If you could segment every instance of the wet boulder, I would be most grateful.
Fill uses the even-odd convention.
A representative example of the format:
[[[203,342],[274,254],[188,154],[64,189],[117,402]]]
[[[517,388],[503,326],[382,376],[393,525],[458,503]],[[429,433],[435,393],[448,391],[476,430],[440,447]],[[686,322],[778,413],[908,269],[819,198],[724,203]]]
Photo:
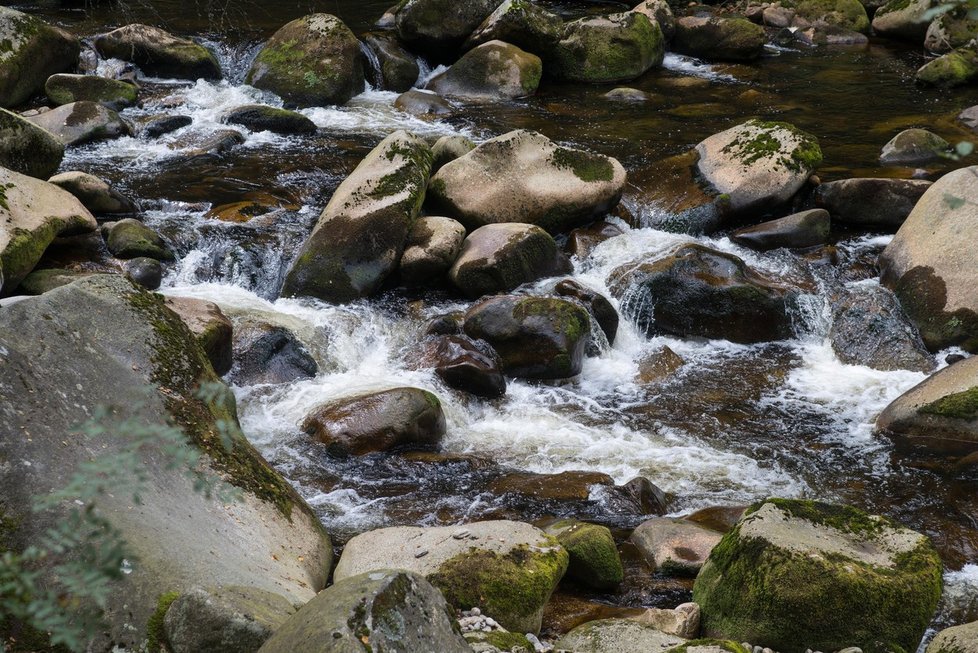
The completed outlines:
[[[815,192],[815,203],[828,210],[835,222],[848,225],[854,225],[895,230],[900,227],[924,192],[931,186],[932,182],[924,180],[873,178],[851,178],[819,184]]]
[[[164,115],[150,118],[142,126],[139,135],[148,138],[158,138],[163,135],[171,133],[192,124],[193,120],[190,116],[177,115],[169,116]]]
[[[0,40],[4,45],[0,55],[0,107],[9,107],[21,105],[43,89],[48,76],[73,69],[79,61],[80,45],[78,39],[63,30],[50,26],[38,18],[0,5]]]
[[[565,518],[547,526],[543,530],[555,538],[568,551],[569,561],[566,577],[572,579],[585,586],[599,590],[613,590],[623,581],[624,572],[620,556],[611,533],[607,527]]]
[[[86,101],[70,103],[35,115],[26,117],[29,121],[51,133],[65,146],[77,145],[92,141],[116,138],[130,133],[129,127],[116,112],[98,103]]]
[[[568,235],[566,250],[569,255],[581,258],[587,258],[600,243],[625,233],[623,229],[616,224],[606,221],[599,221],[591,225],[574,229]]]
[[[735,213],[753,212],[785,204],[799,190],[822,161],[822,153],[815,137],[786,123],[751,120],[707,138],[695,147],[699,157],[697,169],[707,183],[715,192],[728,198],[730,210]]]
[[[829,213],[823,209],[811,209],[753,226],[739,229],[729,236],[734,242],[752,249],[763,251],[782,247],[789,248],[804,248],[825,244],[828,240],[831,228],[831,218]]]
[[[626,265],[613,271],[609,281],[612,291],[619,299],[626,314],[630,313],[650,335],[661,334],[721,339],[742,343],[752,343],[779,340],[793,337],[792,315],[796,308],[799,292],[752,269],[741,258],[696,244],[681,247],[669,256],[647,263]]]
[[[304,107],[343,104],[365,89],[364,70],[359,40],[340,19],[329,14],[317,13],[293,20],[278,30],[264,45],[246,76],[246,82],[258,88],[276,93],[290,106]]]
[[[978,253],[972,245],[978,233],[978,167],[973,166],[952,171],[939,179],[922,196],[880,257],[881,282],[895,293],[908,316],[917,326],[928,349],[934,351],[957,345],[973,353],[978,352],[978,288],[974,282],[974,271],[978,265]]]
[[[661,65],[664,55],[664,38],[657,22],[651,21],[645,14],[631,11],[607,15],[581,18],[565,24],[563,36],[547,57],[547,74],[559,80],[592,83],[602,83],[628,81],[639,77],[651,68]]]
[[[676,19],[669,4],[666,0],[645,0],[631,9],[634,12],[641,13],[647,16],[650,20],[658,24],[666,42],[670,42],[675,32],[675,25]]]
[[[460,135],[442,136],[436,141],[432,147],[432,152],[433,160],[431,168],[431,174],[433,175],[442,167],[446,164],[472,151],[477,146],[471,140]]]
[[[441,653],[471,653],[471,649],[461,634],[452,610],[437,589],[423,577],[410,571],[392,568],[401,565],[390,565],[370,572],[341,578],[292,615],[260,649],[260,653],[331,652],[368,653],[372,651],[437,651]]]
[[[394,449],[428,449],[437,447],[446,432],[446,420],[439,400],[433,393],[417,388],[404,387],[356,395],[328,402],[317,407],[301,423],[302,430],[326,445],[328,451],[335,455],[360,455],[376,451],[388,451]]]
[[[95,38],[95,47],[103,57],[120,59],[134,63],[148,76],[187,79],[220,79],[222,75],[219,63],[215,55],[205,47],[188,39],[177,37],[157,27],[140,24],[129,24]]]
[[[859,33],[868,32],[870,27],[870,21],[865,8],[859,0],[780,0],[781,6],[794,12],[792,25],[808,28],[814,25],[821,27],[833,27]]]
[[[40,260],[47,247],[58,237],[93,232],[98,228],[95,218],[76,198],[55,185],[0,167],[0,248],[0,296],[9,295],[31,271]]]
[[[926,648],[926,653],[978,653],[978,621],[941,630],[931,641]]]
[[[122,259],[130,259],[140,257],[148,257],[163,261],[170,261],[175,259],[174,253],[158,233],[138,220],[128,218],[116,222],[103,224],[103,231],[109,251],[116,257]]]
[[[972,83],[978,78],[978,40],[974,39],[967,44],[951,51],[925,64],[916,72],[915,81],[919,84],[926,86],[954,87]]]
[[[163,268],[161,262],[155,259],[147,257],[137,257],[126,262],[124,269],[124,275],[133,282],[149,290],[155,290],[159,288],[162,282],[163,274]]]
[[[465,313],[464,332],[470,337],[487,341],[497,352],[502,360],[505,373],[511,376],[534,379],[564,379],[576,376],[581,372],[590,330],[590,320],[587,312],[576,303],[556,298],[524,296],[498,296],[482,300]]]
[[[722,534],[699,524],[682,519],[657,517],[644,522],[633,531],[630,539],[646,560],[657,572],[667,575],[695,577],[702,567],[713,549],[720,541]]]
[[[541,57],[547,56],[555,44],[560,40],[564,25],[563,20],[556,14],[529,0],[504,0],[476,29],[469,37],[462,48],[467,49],[495,40],[506,42]]]
[[[451,218],[436,216],[426,216],[417,219],[409,232],[402,257],[399,264],[400,275],[403,282],[410,285],[419,285],[445,274],[458,258],[462,251],[465,238],[465,227]]]
[[[79,101],[90,101],[102,104],[111,109],[119,110],[137,103],[138,88],[133,84],[122,81],[94,75],[68,74],[55,74],[48,78],[44,87],[45,92],[49,100],[56,105],[70,104]]]
[[[662,651],[683,644],[686,640],[675,635],[668,634],[651,625],[630,619],[613,618],[590,621],[578,626],[559,639],[555,645],[555,649],[573,651],[577,653],[623,653],[627,651]]]
[[[123,195],[103,180],[93,175],[79,171],[69,171],[50,177],[49,182],[65,190],[74,196],[91,212],[96,215],[113,215],[117,214],[132,215],[137,214],[138,208],[134,202]]]
[[[162,630],[168,650],[174,653],[223,653],[230,650],[239,653],[256,653],[272,634],[297,610],[287,599],[279,594],[252,587],[224,586],[213,588],[195,588],[182,594],[171,603],[163,619]]]
[[[415,357],[418,367],[431,367],[447,386],[478,396],[492,398],[502,396],[506,390],[506,381],[502,371],[502,362],[499,356],[489,344],[481,340],[476,340],[461,334],[446,334],[442,335],[431,335],[423,340]]]
[[[910,370],[922,372],[931,372],[936,364],[928,352],[916,328],[906,316],[895,296],[887,289],[874,285],[859,284],[846,288],[840,297],[832,301],[832,315],[833,323],[830,333],[830,340],[838,358],[845,364],[862,365],[881,370]]]
[[[671,47],[680,53],[712,61],[748,61],[758,58],[762,53],[767,39],[763,28],[743,18],[726,18],[714,16],[685,16],[676,21],[675,32]]]
[[[216,373],[221,376],[230,370],[232,363],[232,323],[215,303],[200,299],[194,298],[168,296],[165,300],[165,305],[182,319],[207,357]]]
[[[978,357],[972,357],[957,362],[937,372],[896,399],[877,418],[876,425],[879,431],[891,437],[899,444],[931,451],[947,453],[966,453],[978,450]]]
[[[488,294],[509,291],[525,283],[549,276],[569,272],[571,268],[565,256],[559,252],[556,242],[546,231],[533,225],[516,223],[488,224],[475,230],[464,240],[461,251],[448,273],[450,281],[467,296],[475,298]]]
[[[970,17],[964,7],[958,7],[935,18],[930,24],[925,35],[924,46],[928,51],[936,53],[945,53],[968,44],[978,33],[978,21],[974,17]]]
[[[555,539],[527,523],[498,520],[443,527],[392,527],[366,532],[349,540],[333,574],[337,584],[349,577],[379,569],[396,568],[418,573],[428,579],[445,597],[453,608],[465,610],[477,607],[505,628],[520,633],[539,632],[544,607],[568,566],[568,554]]]
[[[14,552],[41,539],[47,529],[68,519],[70,503],[42,513],[31,511],[35,498],[64,487],[65,480],[77,473],[81,462],[93,459],[129,461],[144,479],[137,504],[129,491],[117,489],[98,496],[98,512],[140,558],[106,593],[105,624],[89,647],[104,652],[116,646],[142,650],[162,592],[182,593],[199,586],[247,586],[282,595],[291,603],[307,602],[325,585],[332,558],[332,544],[311,509],[238,431],[233,395],[223,386],[188,328],[159,296],[141,289],[119,275],[95,275],[0,309],[0,385],[8,390],[0,394],[0,420],[11,433],[31,433],[31,438],[0,438],[0,454],[6,460],[31,461],[30,465],[4,466],[0,471],[5,518],[16,527],[5,529],[6,543]],[[239,499],[228,503],[225,492],[202,493],[195,475],[157,447],[154,439],[135,451],[128,436],[133,428],[172,424],[183,430],[186,445],[202,452],[195,470],[209,484],[227,483],[239,492]],[[113,409],[87,437],[65,437],[90,420],[92,409],[101,406]],[[214,388],[222,402],[206,402],[195,394],[202,383]],[[221,437],[218,419],[230,428]]]
[[[460,221],[470,230],[492,223],[513,222],[535,224],[554,234],[584,224],[615,206],[625,185],[625,170],[617,160],[600,154],[559,146],[543,135],[530,131],[518,130],[487,140],[467,154],[443,166],[431,180],[429,191],[432,203]]]
[[[259,320],[246,318],[238,320],[233,331],[233,366],[227,379],[239,386],[287,383],[298,379],[314,377],[318,371],[317,362],[298,338],[288,328]]]
[[[869,42],[868,37],[864,34],[837,26],[817,24],[802,30],[798,30],[793,33],[794,38],[803,43],[814,46],[866,46]]]
[[[333,303],[344,303],[373,294],[397,267],[408,235],[424,199],[431,160],[431,150],[422,139],[402,131],[397,131],[387,137],[369,153],[336,190],[288,272],[281,296],[309,296]]]
[[[420,69],[415,56],[403,48],[397,39],[391,33],[375,32],[363,35],[363,41],[376,54],[380,68],[380,82],[383,89],[396,92],[404,92],[412,88],[418,80],[420,73]]]
[[[421,89],[411,89],[398,96],[395,100],[394,107],[400,111],[423,118],[434,116],[444,116],[453,113],[453,106],[443,97],[432,91]]]
[[[876,34],[883,37],[905,40],[920,46],[924,39],[931,19],[927,16],[934,2],[930,0],[889,0],[875,12],[872,22],[873,29]]]
[[[396,30],[400,40],[413,49],[442,58],[453,54],[464,42],[500,4],[499,0],[408,0],[399,5],[396,16]]]
[[[702,632],[704,636],[759,641],[779,651],[836,650],[855,645],[866,650],[878,644],[914,650],[926,630],[941,595],[943,564],[927,537],[883,517],[871,516],[853,508],[810,501],[771,499],[753,505],[713,551],[694,583],[693,599],[702,609]]]
[[[288,135],[303,135],[314,134],[317,130],[315,123],[307,117],[300,113],[284,109],[263,105],[254,104],[237,107],[227,112],[222,118],[222,122],[228,124],[241,125],[254,132],[267,131]]]
[[[64,144],[52,134],[20,116],[4,109],[0,109],[0,165],[12,171],[42,179],[47,179],[58,170],[64,154]]]
[[[884,164],[909,165],[917,166],[938,161],[951,154],[952,149],[949,143],[939,136],[925,129],[914,128],[902,131],[884,145],[880,157],[880,162]]]
[[[557,283],[554,288],[554,294],[561,297],[567,297],[577,302],[588,311],[593,324],[598,325],[608,345],[613,345],[616,339],[619,322],[618,312],[608,299],[601,294],[571,279],[566,279]]]
[[[447,70],[430,81],[427,87],[441,95],[476,101],[504,100],[530,96],[536,92],[543,70],[540,58],[502,41],[494,40],[480,45],[467,52]]]

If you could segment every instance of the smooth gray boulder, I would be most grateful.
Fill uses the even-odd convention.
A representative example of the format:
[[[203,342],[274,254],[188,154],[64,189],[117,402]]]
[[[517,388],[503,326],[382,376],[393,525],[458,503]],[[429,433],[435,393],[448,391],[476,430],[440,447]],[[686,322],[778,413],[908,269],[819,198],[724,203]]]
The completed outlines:
[[[926,648],[926,653],[978,653],[978,622],[973,622],[941,630],[931,641]]]
[[[447,70],[430,81],[426,87],[443,96],[453,97],[474,101],[506,100],[530,96],[536,92],[542,75],[543,66],[539,57],[510,44],[494,40],[477,46],[466,53]]]
[[[96,37],[94,46],[103,57],[120,59],[134,63],[147,75],[154,76],[195,80],[199,78],[210,79],[220,79],[222,75],[219,63],[215,55],[203,46],[188,39],[177,37],[157,27],[141,24],[130,24]]]
[[[453,111],[453,105],[440,95],[433,91],[420,89],[411,89],[396,97],[394,107],[400,111],[424,118],[450,115]]]
[[[685,16],[676,20],[671,47],[678,52],[710,61],[748,61],[756,59],[762,54],[767,38],[763,28],[743,18],[727,18],[715,16]]]
[[[465,238],[465,228],[458,222],[450,218],[438,216],[426,216],[417,219],[409,232],[402,257],[398,266],[402,282],[412,285],[418,285],[445,274],[456,261],[462,251]]]
[[[432,147],[433,162],[431,168],[431,174],[433,175],[444,165],[464,155],[473,150],[477,145],[465,137],[460,135],[442,136],[436,141]]]
[[[93,175],[79,171],[68,171],[51,177],[48,181],[74,195],[91,212],[96,215],[111,215],[116,214],[133,215],[137,213],[138,207],[134,202],[123,195],[103,180]]]
[[[268,131],[280,134],[293,135],[306,135],[313,134],[317,131],[317,127],[313,121],[304,115],[296,112],[264,105],[253,104],[240,106],[230,110],[222,118],[222,123],[240,125],[254,132]]]
[[[880,158],[880,162],[887,165],[923,165],[941,160],[951,154],[952,148],[948,142],[936,134],[924,129],[915,128],[902,131],[883,146]]]
[[[756,250],[768,250],[782,247],[791,248],[805,248],[825,244],[828,240],[831,228],[831,218],[829,213],[823,209],[811,209],[749,227],[739,229],[729,236],[734,242]]]
[[[928,12],[934,4],[933,0],[889,0],[875,12],[872,22],[872,26],[875,33],[880,36],[909,41],[917,45],[922,43],[926,35],[931,19],[927,18]]]
[[[642,522],[633,532],[630,539],[646,560],[656,571],[667,575],[695,577],[721,538],[722,534],[698,524],[682,519],[658,517]]]
[[[114,110],[119,110],[137,103],[138,88],[133,84],[122,81],[94,75],[72,74],[55,74],[47,79],[44,86],[45,94],[56,105],[68,104],[79,101],[93,101],[104,105]]]
[[[25,117],[29,121],[51,133],[65,146],[77,145],[92,141],[116,138],[130,133],[129,127],[116,112],[99,103],[87,101],[80,101],[60,106],[45,112]]]
[[[851,178],[819,184],[815,192],[815,202],[830,213],[833,220],[840,224],[864,226],[894,230],[900,227],[924,192],[931,186],[932,182],[924,180],[875,178]]]
[[[11,107],[21,105],[37,93],[42,91],[49,76],[72,69],[78,64],[80,45],[77,38],[60,29],[50,26],[38,18],[0,5],[0,42],[3,46],[0,50],[0,107]]]
[[[663,651],[683,644],[686,640],[680,637],[668,634],[651,625],[630,619],[617,619],[613,618],[586,622],[567,633],[555,643],[555,648],[580,653],[632,653],[638,651]]]
[[[20,116],[4,109],[0,108],[0,165],[10,170],[41,179],[47,179],[56,172],[64,156],[64,145],[55,135]]]
[[[158,233],[138,220],[130,218],[126,218],[117,222],[107,223],[103,227],[106,244],[110,252],[116,257],[122,259],[129,259],[143,257],[153,258],[162,261],[169,261],[174,260],[175,256],[172,250]]]

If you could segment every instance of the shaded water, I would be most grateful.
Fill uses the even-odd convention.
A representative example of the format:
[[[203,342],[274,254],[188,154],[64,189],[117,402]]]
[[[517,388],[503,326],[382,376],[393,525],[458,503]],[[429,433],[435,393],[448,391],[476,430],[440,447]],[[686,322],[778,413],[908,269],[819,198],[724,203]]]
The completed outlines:
[[[978,102],[974,91],[921,91],[910,82],[923,52],[878,41],[863,49],[776,49],[756,65],[709,65],[676,55],[632,85],[655,94],[655,101],[638,105],[613,103],[601,97],[610,87],[545,84],[531,100],[461,108],[447,120],[424,121],[393,110],[395,94],[371,89],[344,106],[304,110],[321,129],[312,137],[290,138],[241,130],[247,142],[220,157],[186,158],[201,140],[223,128],[219,115],[231,106],[258,101],[281,105],[277,98],[241,84],[259,42],[286,21],[314,10],[337,13],[357,32],[368,29],[388,3],[368,1],[200,2],[101,4],[87,13],[39,3],[23,6],[85,36],[134,20],[160,24],[181,33],[203,35],[220,54],[227,82],[185,84],[168,80],[146,80],[144,106],[124,112],[133,121],[161,113],[183,113],[193,118],[192,126],[152,142],[130,137],[71,149],[63,169],[83,169],[108,179],[142,202],[146,219],[169,239],[182,257],[165,282],[164,292],[215,300],[231,318],[258,314],[292,329],[318,359],[318,377],[281,386],[237,388],[242,425],[249,438],[296,485],[340,541],[362,530],[393,524],[440,524],[502,515],[530,519],[553,513],[579,516],[623,529],[636,525],[643,515],[598,484],[585,496],[538,501],[502,481],[511,470],[546,473],[580,470],[609,474],[618,484],[643,475],[671,494],[674,514],[714,505],[739,505],[773,494],[842,501],[896,518],[933,537],[948,567],[949,595],[958,597],[942,623],[978,617],[978,546],[977,479],[943,474],[935,461],[909,458],[872,433],[877,412],[925,376],[911,372],[883,372],[839,363],[826,338],[831,322],[824,293],[810,294],[791,341],[751,346],[644,336],[626,306],[616,346],[587,361],[581,379],[558,388],[513,381],[504,399],[477,401],[444,387],[433,373],[409,369],[405,363],[428,318],[466,305],[442,294],[397,293],[339,308],[307,300],[275,300],[283,274],[336,185],[382,137],[398,128],[431,137],[459,133],[478,140],[521,127],[620,158],[632,178],[625,204],[654,212],[642,199],[648,165],[686,150],[710,134],[753,116],[785,120],[818,135],[825,157],[821,177],[908,176],[914,171],[878,166],[880,146],[907,126],[928,126],[952,142],[969,137],[952,120],[960,109]],[[374,456],[344,460],[327,457],[296,425],[313,406],[337,396],[398,384],[433,389],[444,401],[449,427],[444,457]],[[793,253],[755,254],[721,236],[698,241],[731,252],[776,275],[814,278],[818,289],[841,283],[875,283],[874,260],[889,236],[838,233],[839,265],[814,266]],[[624,225],[627,234],[601,244],[588,259],[575,261],[574,279],[608,294],[606,279],[613,268],[695,239]],[[667,345],[686,361],[677,372],[659,380],[647,378],[648,362]],[[259,215],[242,224],[216,220],[210,209],[238,202],[257,202]],[[932,179],[954,164],[949,163],[915,173]],[[565,4],[566,12],[588,10]]]

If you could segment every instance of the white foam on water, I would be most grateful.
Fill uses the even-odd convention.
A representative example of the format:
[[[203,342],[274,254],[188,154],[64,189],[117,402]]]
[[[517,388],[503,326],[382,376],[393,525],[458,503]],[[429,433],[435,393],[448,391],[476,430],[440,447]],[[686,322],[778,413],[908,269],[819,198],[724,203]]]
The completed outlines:
[[[713,65],[707,64],[696,58],[674,53],[666,53],[663,62],[663,68],[671,71],[693,76],[700,77],[714,81],[734,83],[740,81],[735,77],[725,73],[718,72]]]

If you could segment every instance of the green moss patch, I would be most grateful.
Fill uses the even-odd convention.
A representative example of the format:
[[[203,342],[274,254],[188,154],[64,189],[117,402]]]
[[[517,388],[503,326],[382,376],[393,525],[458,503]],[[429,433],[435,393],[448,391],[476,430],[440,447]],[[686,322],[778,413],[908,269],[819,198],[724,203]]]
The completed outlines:
[[[722,151],[738,158],[745,168],[763,159],[773,159],[776,165],[781,165],[794,172],[812,171],[820,165],[823,159],[817,140],[814,136],[785,122],[766,122],[752,119],[744,126],[757,132],[750,136],[741,136],[725,146]],[[798,142],[790,152],[785,152],[785,144],[773,133],[784,130],[796,138]]]
[[[561,169],[571,169],[574,174],[583,181],[588,182],[612,181],[614,176],[614,168],[610,160],[606,157],[572,149],[559,147],[552,153],[550,161],[553,165]]]
[[[164,619],[167,612],[173,602],[180,596],[180,592],[167,592],[159,596],[156,608],[148,620],[146,630],[147,636],[147,640],[146,644],[148,653],[158,653],[163,650],[166,639],[164,631]]]
[[[978,385],[967,390],[942,397],[920,408],[918,412],[922,414],[927,414],[954,419],[971,420],[978,418]]]

